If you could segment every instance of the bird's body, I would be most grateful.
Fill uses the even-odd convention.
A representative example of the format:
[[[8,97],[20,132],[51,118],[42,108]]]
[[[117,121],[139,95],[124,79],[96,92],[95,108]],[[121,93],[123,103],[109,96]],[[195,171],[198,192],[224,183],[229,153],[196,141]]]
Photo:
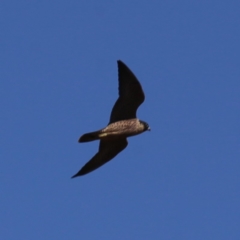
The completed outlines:
[[[100,140],[99,150],[97,154],[82,167],[79,172],[72,177],[72,178],[86,174],[96,169],[112,159],[119,153],[128,146],[127,138],[132,136],[137,135],[145,131],[150,129],[149,125],[145,122],[140,120],[136,117],[137,108],[141,105],[145,98],[142,88],[139,82],[135,76],[127,66],[122,62],[118,60],[119,78],[119,97],[116,102],[112,110],[108,126],[102,129],[97,131],[84,134],[80,137],[79,142],[88,142],[96,140]]]
[[[140,134],[146,130],[146,126],[148,129],[148,125],[144,122],[136,118],[135,119],[123,120],[115,122],[110,124],[106,127],[100,130],[93,132],[84,134],[79,140],[79,142],[87,142],[96,140],[100,139],[105,140],[114,140],[116,139],[129,137]]]

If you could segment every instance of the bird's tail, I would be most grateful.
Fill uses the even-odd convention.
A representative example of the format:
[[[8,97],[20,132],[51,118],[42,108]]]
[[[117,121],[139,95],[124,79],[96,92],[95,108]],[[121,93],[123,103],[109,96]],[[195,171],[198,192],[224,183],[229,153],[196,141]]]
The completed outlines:
[[[79,138],[78,142],[87,142],[96,140],[100,139],[100,135],[101,131],[97,131],[93,132],[87,133],[83,135]]]

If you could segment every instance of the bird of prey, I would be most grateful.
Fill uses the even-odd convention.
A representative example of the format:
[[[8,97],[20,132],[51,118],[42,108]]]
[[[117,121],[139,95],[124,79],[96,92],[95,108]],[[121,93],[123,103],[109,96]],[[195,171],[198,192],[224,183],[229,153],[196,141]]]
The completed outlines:
[[[118,65],[119,94],[119,96],[111,112],[109,124],[104,128],[100,130],[93,132],[87,133],[83,135],[79,138],[79,142],[87,142],[96,140],[100,140],[99,149],[97,153],[80,169],[81,170],[71,177],[73,178],[84,175],[98,168],[112,159],[119,153],[126,148],[128,144],[127,137],[133,136],[141,133],[150,129],[149,125],[145,122],[137,119],[136,113],[139,106],[143,103],[145,98],[144,93],[141,86],[139,82],[135,76],[132,72],[121,60],[117,61]]]

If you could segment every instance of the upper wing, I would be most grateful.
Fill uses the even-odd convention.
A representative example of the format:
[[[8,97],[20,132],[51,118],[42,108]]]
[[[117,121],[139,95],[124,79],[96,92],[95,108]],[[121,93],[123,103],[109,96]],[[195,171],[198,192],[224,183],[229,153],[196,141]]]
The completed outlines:
[[[83,166],[79,172],[72,177],[73,178],[79,176],[84,175],[98,168],[109,161],[113,158],[124,149],[126,148],[128,144],[127,139],[121,139],[117,140],[106,141],[102,140],[100,141],[99,150],[97,154],[88,162]]]
[[[117,121],[129,119],[136,118],[136,115],[137,109],[145,99],[144,93],[142,89],[141,85],[135,76],[132,72],[124,63],[119,60],[118,62],[118,66],[119,88],[119,97],[116,102],[112,110],[109,123],[112,123]]]

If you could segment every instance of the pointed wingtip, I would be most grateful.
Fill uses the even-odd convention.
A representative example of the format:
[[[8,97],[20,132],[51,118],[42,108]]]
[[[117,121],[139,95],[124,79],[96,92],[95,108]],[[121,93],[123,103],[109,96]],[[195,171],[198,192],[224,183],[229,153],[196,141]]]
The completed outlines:
[[[71,179],[82,176],[86,174],[87,173],[83,172],[82,168],[81,170],[71,177]]]
[[[72,179],[80,176],[82,175],[78,173],[80,172],[77,173],[70,178]]]
[[[119,60],[117,60],[118,65],[124,65],[125,67],[125,63],[123,61]]]

